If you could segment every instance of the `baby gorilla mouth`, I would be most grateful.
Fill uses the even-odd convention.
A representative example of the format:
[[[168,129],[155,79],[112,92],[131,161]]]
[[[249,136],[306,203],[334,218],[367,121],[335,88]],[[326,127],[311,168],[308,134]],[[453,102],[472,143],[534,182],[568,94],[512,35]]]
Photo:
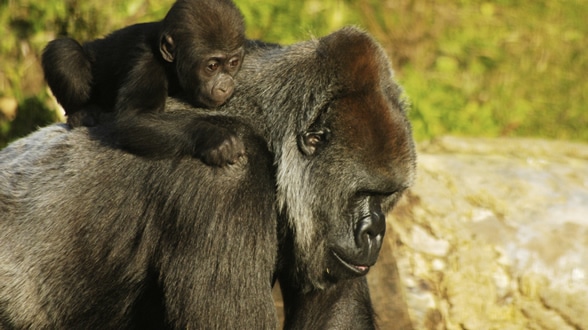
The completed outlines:
[[[347,261],[340,256],[335,252],[333,251],[332,253],[336,260],[346,269],[350,271],[358,276],[362,276],[368,273],[370,266],[364,265],[356,265],[352,263]]]

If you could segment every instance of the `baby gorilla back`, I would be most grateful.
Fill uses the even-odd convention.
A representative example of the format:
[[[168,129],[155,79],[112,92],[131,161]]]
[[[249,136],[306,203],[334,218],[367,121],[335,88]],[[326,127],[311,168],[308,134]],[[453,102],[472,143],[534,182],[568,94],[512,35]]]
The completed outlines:
[[[90,135],[102,135],[97,129],[78,129],[70,131],[63,125],[51,126],[11,145],[0,153],[0,328],[200,328],[276,328],[276,317],[271,295],[271,283],[277,248],[275,227],[273,168],[265,144],[241,125],[219,117],[218,123],[234,129],[244,139],[249,156],[232,167],[211,168],[192,158],[156,161],[147,160],[106,147],[91,139]],[[259,199],[239,200],[243,195],[259,196]]]

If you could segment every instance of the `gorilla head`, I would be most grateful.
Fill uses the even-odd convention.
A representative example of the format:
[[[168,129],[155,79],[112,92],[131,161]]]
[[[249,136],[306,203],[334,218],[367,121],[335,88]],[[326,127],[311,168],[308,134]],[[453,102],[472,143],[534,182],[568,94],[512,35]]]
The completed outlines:
[[[407,120],[401,88],[393,81],[393,73],[383,49],[369,36],[355,28],[345,28],[324,38],[273,50],[269,53],[252,51],[244,65],[242,74],[243,78],[235,102],[240,102],[240,95],[258,95],[257,110],[243,109],[244,114],[262,116],[270,146],[276,156],[278,205],[293,232],[288,240],[293,246],[291,258],[285,257],[284,263],[295,263],[296,281],[308,289],[325,287],[331,281],[365,275],[376,260],[385,230],[385,215],[413,180],[415,168],[415,155],[410,125]],[[267,80],[263,85],[247,83],[252,72]]]

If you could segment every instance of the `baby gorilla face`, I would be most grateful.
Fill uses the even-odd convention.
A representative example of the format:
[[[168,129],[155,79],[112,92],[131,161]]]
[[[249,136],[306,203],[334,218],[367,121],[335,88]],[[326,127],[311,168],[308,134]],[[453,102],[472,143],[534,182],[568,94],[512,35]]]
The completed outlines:
[[[215,50],[206,50],[193,53],[189,51],[179,51],[175,60],[177,74],[181,89],[189,102],[197,106],[208,108],[215,108],[225,103],[233,94],[235,87],[234,77],[240,69],[242,64],[245,49],[241,46],[230,52]]]
[[[228,54],[220,52],[209,54],[206,59],[200,62],[197,74],[199,82],[199,86],[197,90],[192,91],[198,94],[193,96],[196,102],[207,107],[215,107],[224,104],[233,94],[235,85],[234,81],[234,77],[241,67],[243,56],[243,49],[241,47],[236,51]]]

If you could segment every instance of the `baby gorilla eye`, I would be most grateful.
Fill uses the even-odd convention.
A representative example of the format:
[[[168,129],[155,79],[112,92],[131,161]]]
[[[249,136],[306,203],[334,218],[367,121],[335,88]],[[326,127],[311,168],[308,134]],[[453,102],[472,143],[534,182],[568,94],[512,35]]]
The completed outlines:
[[[237,67],[238,66],[240,62],[239,58],[234,58],[229,61],[229,66],[233,67]]]
[[[209,72],[213,72],[219,69],[219,65],[218,61],[210,61],[209,63],[208,61],[207,69]]]

